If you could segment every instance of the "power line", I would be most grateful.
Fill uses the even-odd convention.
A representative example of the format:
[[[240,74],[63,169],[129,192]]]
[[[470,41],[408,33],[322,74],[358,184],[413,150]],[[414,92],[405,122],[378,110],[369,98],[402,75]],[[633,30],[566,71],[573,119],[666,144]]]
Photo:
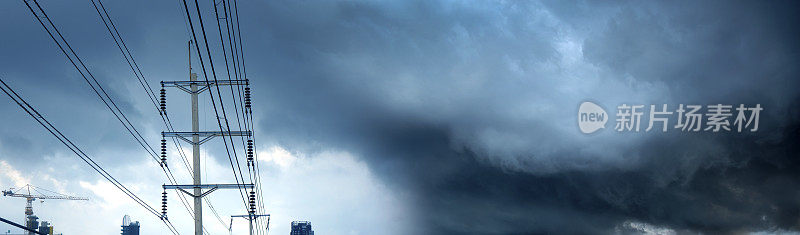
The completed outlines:
[[[232,16],[234,8],[230,6],[230,1],[222,0],[226,30],[229,39],[228,43],[231,50],[231,58],[234,69],[234,76],[238,79],[243,79],[239,76],[244,76],[243,72],[238,71],[240,67],[243,68],[243,65],[237,65],[244,62],[239,60],[239,48],[243,49],[242,45],[237,48],[236,39],[237,31],[241,32],[239,28],[234,27],[234,31],[231,33],[230,21],[237,20],[237,26],[238,24],[238,12],[236,12],[236,20]],[[237,120],[240,130],[242,127],[239,114],[239,109],[242,109],[242,118],[244,119],[245,125],[244,126],[245,130],[252,131],[252,127],[250,127],[247,114],[249,110],[245,108],[243,98],[241,87],[237,86],[238,93],[240,102],[236,102],[237,98],[233,91],[233,87],[231,87],[231,94],[235,108]],[[263,201],[262,190],[260,182],[260,173],[256,154],[256,161],[254,161],[252,165],[248,165],[248,172],[250,176],[251,183],[255,181],[256,191],[258,191],[258,209],[263,212],[265,211]],[[220,38],[223,49],[223,56],[225,56],[226,64],[226,71],[228,71],[227,57],[225,51],[225,42],[221,32],[221,28],[218,21],[218,30],[220,34]],[[263,228],[263,221],[257,220],[258,226]],[[248,141],[255,141],[254,137],[248,137]],[[242,145],[245,146],[244,139],[242,137]],[[215,15],[217,14],[217,10],[215,7]],[[227,8],[231,8],[230,14]],[[234,7],[238,10],[238,5]],[[230,72],[228,72],[228,76],[230,77]],[[259,233],[263,230],[260,228]],[[216,19],[220,19],[218,15]],[[245,76],[244,80],[248,80]]]
[[[91,0],[93,5],[104,24],[111,36],[117,46],[139,82],[156,109],[158,111],[158,106],[156,102],[156,96],[146,79],[144,78],[144,74],[142,73],[140,68],[134,59],[130,51],[126,45],[121,35],[114,24],[112,19],[100,0],[96,0],[105,15],[105,17],[101,14],[100,10],[94,0]],[[108,23],[106,23],[106,18],[108,19]],[[119,41],[116,39],[119,38]]]
[[[47,234],[43,232],[39,232],[35,230],[8,220],[3,218],[0,218],[0,221],[11,225],[29,232],[31,232],[35,234],[38,234],[47,235]]]
[[[233,32],[233,38],[228,41],[233,43],[232,49],[239,53],[233,53],[237,56],[233,57],[235,62],[234,66],[238,61],[242,70],[238,75],[243,77],[247,81],[245,60],[243,50],[243,43],[240,23],[239,19],[238,4],[238,0],[233,0],[234,4],[233,8],[230,14],[231,21],[234,20],[233,15],[235,12],[235,22],[236,20],[235,32]],[[255,138],[255,134],[252,137],[255,149],[254,154],[255,158],[254,165],[256,176],[256,184],[258,191],[259,209],[265,212],[262,193],[260,171],[258,164],[258,154]],[[252,111],[245,108],[247,107],[241,107],[245,121],[245,129],[253,130]],[[242,92],[240,88],[239,91],[240,105],[243,105],[244,101],[242,101]],[[223,9],[231,8],[230,1],[222,0],[226,2],[226,8]],[[236,50],[237,34],[239,41],[238,52]],[[226,26],[227,26],[229,17],[226,12]],[[266,228],[268,232],[268,222]],[[247,124],[249,119],[249,125]]]
[[[209,63],[211,68],[213,78],[215,83],[219,82],[218,81],[216,74],[212,56],[210,51],[210,47],[206,35],[207,35],[204,26],[201,13],[200,13],[198,1],[195,0],[195,7],[200,23],[201,33],[202,31],[206,51],[208,56]],[[223,119],[225,119],[225,124],[227,131],[230,131],[230,128],[220,90],[219,86],[215,86],[223,115]],[[240,165],[236,154],[236,150],[233,146],[232,136],[228,136],[231,141],[231,148],[233,151],[233,156],[236,160],[236,162],[239,172],[239,176],[241,179],[242,183],[244,183],[244,179],[242,174]],[[220,120],[214,101],[213,95],[211,95],[212,105],[214,105],[215,112],[220,131],[225,131]],[[226,153],[228,150],[228,145],[223,136],[223,141],[225,145]],[[205,76],[206,81],[209,82],[209,78]],[[215,14],[216,12],[216,6],[215,8]],[[210,94],[214,94],[211,91]],[[230,158],[230,153],[228,153],[228,154]],[[238,184],[238,178],[237,181]]]
[[[50,26],[58,35],[62,42],[59,41],[53,34],[30,5],[28,1],[24,1],[31,12],[37,19],[50,36],[76,69],[97,95],[134,138],[154,160],[158,161],[154,150],[146,142],[144,138],[136,128],[132,124],[122,111],[104,89],[100,83],[96,79],[77,54],[72,48],[40,5],[34,0],[34,2],[39,10],[46,19]],[[174,176],[171,177],[171,171],[167,168],[166,170],[162,168],[170,181],[174,181]],[[63,43],[68,48],[72,55],[71,57],[60,43]],[[92,78],[93,84],[89,81],[84,73],[84,71]],[[77,66],[73,57],[80,63],[84,70]],[[102,91],[103,95],[98,92],[98,88]],[[113,105],[114,109],[109,105],[109,101]],[[95,9],[99,12],[95,4]],[[186,206],[185,201],[183,206]]]
[[[155,216],[161,219],[173,234],[179,234],[172,224],[166,218],[162,218],[155,209],[154,209],[126,187],[103,168],[88,155],[84,152],[67,137],[63,134],[40,113],[7,84],[5,82],[1,77],[0,82],[1,83],[0,90],[1,90],[29,115],[33,118],[43,127],[80,158],[99,174],[134,201]],[[30,9],[30,5],[26,4]]]
[[[246,64],[244,55],[243,50],[243,44],[238,8],[238,0],[233,0],[234,4],[234,12],[236,16],[236,29],[238,37],[239,46],[240,54],[239,52],[241,67],[242,69],[241,76],[244,76],[247,80],[246,68]],[[254,134],[252,137],[254,144],[254,156],[255,158],[254,165],[256,173],[256,184],[259,189],[259,206],[263,213],[266,213],[266,209],[264,204],[263,193],[263,189],[261,186],[261,177],[259,164],[258,157],[258,145],[254,143],[256,143],[256,138]],[[254,130],[253,114],[251,109],[247,109],[247,107],[243,107],[243,114],[246,116],[245,121],[245,125],[247,129]],[[266,224],[264,228],[268,235],[269,227],[269,216]],[[240,99],[242,95],[240,90]],[[240,104],[245,102],[241,101]]]
[[[231,74],[229,69],[228,58],[225,47],[224,39],[219,22],[219,16],[217,10],[217,5],[215,2],[214,6],[215,10],[215,15],[217,19],[217,23],[219,35],[223,53],[223,57],[225,61],[226,74],[227,74],[229,81],[231,78]],[[224,0],[222,1],[226,22],[227,32],[230,39],[230,28],[228,24],[227,13],[227,8],[226,1]],[[234,79],[238,80],[240,79],[236,70],[236,65],[235,60],[233,64],[234,68]],[[233,94],[233,86],[234,85],[230,86],[231,90],[231,94],[233,98],[234,106],[236,106],[236,98]],[[235,108],[236,112],[237,123],[239,123],[239,129],[242,129],[239,119],[238,109]],[[245,148],[244,136],[241,137],[242,143],[242,147]],[[233,52],[233,48],[231,46],[232,57],[234,56]],[[231,138],[232,147],[235,149],[232,139]],[[240,89],[240,86],[234,86]],[[253,183],[252,178],[250,183]],[[219,218],[221,223],[223,223],[220,218]],[[238,163],[238,157],[237,159],[237,165]],[[224,114],[224,107],[223,112]],[[227,118],[226,123],[227,125]],[[249,174],[249,167],[248,172]]]
[[[111,98],[102,86],[88,69],[84,63],[63,36],[43,9],[36,0],[33,0],[37,7],[52,29],[58,35],[61,40],[61,42],[55,37],[51,31],[51,29],[46,26],[39,15],[35,12],[28,2],[29,0],[23,0],[31,12],[54,41],[62,52],[69,59],[72,64],[90,86],[95,93],[112,113],[123,125],[126,129],[143,148],[155,159],[157,159],[155,150],[150,147],[140,133],[131,123],[121,110]],[[65,45],[69,49],[69,53],[64,49]],[[81,67],[74,61],[77,60]],[[88,78],[92,78],[91,82]]]
[[[223,58],[225,62],[227,76],[230,80],[230,74],[228,61],[227,54],[225,49],[225,45],[224,38],[222,34],[221,26],[219,22],[219,17],[218,10],[216,4],[214,6],[214,10],[219,35],[223,53]],[[216,87],[219,98],[223,112],[223,116],[225,119],[225,123],[228,130],[230,130],[229,122],[227,119],[226,113],[221,98],[222,96],[220,92],[219,86]],[[236,153],[236,148],[231,135],[229,137],[234,154],[234,156],[237,156],[237,166],[238,164],[238,156]],[[231,93],[235,107],[236,104],[236,98],[233,94],[233,84],[231,87]],[[236,112],[237,123],[240,123],[237,106],[234,108]],[[244,141],[244,137],[240,137],[242,138],[242,147],[245,148]],[[239,165],[240,175],[241,173],[241,168]],[[248,174],[250,174],[249,168],[248,166]],[[221,1],[224,5],[225,0]],[[239,129],[241,130],[241,125],[239,125]],[[215,83],[217,80],[215,75],[215,77]],[[244,181],[244,179],[241,180]],[[251,181],[252,184],[252,178]]]
[[[170,131],[174,131],[172,124],[166,112],[160,109],[156,102],[155,93],[150,86],[140,68],[136,62],[132,54],[126,45],[121,35],[113,22],[109,13],[100,0],[97,0],[97,4],[92,0],[93,5],[104,24],[106,28],[137,79],[154,106],[156,110],[160,115],[163,123]],[[175,137],[171,138],[173,143],[178,150],[180,156],[189,174],[192,175],[192,169],[189,167],[188,162],[179,141]],[[175,179],[167,164],[159,164],[166,169],[165,173],[172,184],[177,184]],[[204,198],[214,214],[223,226],[225,226],[224,222],[221,219],[216,210],[208,199],[209,198]],[[184,195],[180,193],[176,193],[189,214],[193,217]],[[98,9],[98,3],[100,7]]]
[[[183,0],[184,9],[186,13],[190,28],[192,32],[192,35],[196,50],[200,59],[202,71],[207,83],[210,82],[205,68],[205,64],[202,58],[199,47],[196,34],[194,29],[194,25],[191,18],[186,1],[187,0]],[[237,175],[236,170],[233,164],[233,159],[230,155],[227,145],[227,141],[223,137],[223,141],[225,144],[226,152],[228,156],[235,179],[237,184],[239,184],[239,178]],[[224,131],[221,124],[216,106],[216,102],[213,96],[213,92],[209,92],[214,109],[216,118],[221,131]],[[241,189],[239,189],[240,194],[245,207],[247,207],[247,201]],[[212,67],[212,74],[213,72],[213,61],[209,57],[209,62]],[[201,16],[197,15],[201,19],[200,23],[202,29],[203,27],[204,29]],[[197,12],[199,15],[199,5],[198,7],[196,2]],[[206,42],[206,47],[208,52],[208,46]],[[210,56],[210,50],[209,53]]]
[[[84,79],[105,104],[141,146],[158,162],[155,151],[145,140],[137,129],[132,124],[122,111],[111,98],[102,86],[88,69],[84,63],[59,31],[38,3],[34,0],[34,2],[47,20],[50,25],[72,54],[72,57],[64,48],[61,44],[50,31],[47,26],[43,23],[41,19],[26,1],[25,2],[28,7],[53,40],[54,40],[61,50],[79,72]],[[152,102],[156,101],[152,98],[155,96],[153,91],[148,89],[149,85],[143,77],[144,76],[132,56],[129,50],[122,40],[121,36],[119,36],[122,46],[120,46],[120,42],[117,42],[116,38],[109,27],[96,5],[95,7],[106,25],[114,40],[121,52],[125,49],[128,54],[126,55],[123,51],[123,55],[139,81],[145,90]],[[234,143],[233,142],[232,137],[229,136],[233,150],[239,173],[237,178],[236,169],[233,164],[233,159],[231,158],[227,142],[223,139],[225,143],[226,152],[228,156],[237,183],[239,183],[239,178],[244,183],[244,180],[238,160]],[[203,34],[205,45],[215,82],[217,81],[216,75],[213,63],[202,20],[202,16],[200,15],[199,6],[195,0],[195,5]],[[217,94],[219,97],[221,107],[227,130],[230,131],[230,126],[227,117],[224,105],[219,87],[217,87]],[[192,32],[196,48],[200,57],[204,75],[207,82],[209,81],[199,49],[196,36],[196,35],[192,24]],[[217,116],[217,121],[221,131],[223,131],[223,127],[219,118],[218,111],[216,107],[215,100],[212,93],[211,97],[212,105],[214,105],[215,113]],[[174,183],[174,177],[168,167],[165,168],[165,173],[170,181]],[[161,118],[167,120],[165,126],[166,124],[170,130],[172,125],[168,120],[168,116],[165,115]],[[191,26],[191,18],[184,0],[184,7],[187,12],[187,16]],[[109,17],[109,21],[115,32],[119,35],[118,31]],[[75,62],[76,59],[84,69],[82,71]],[[94,84],[87,78],[86,73],[91,77]],[[184,163],[188,165],[183,154],[181,155],[184,160]],[[176,146],[179,150],[182,154],[182,149],[180,146]],[[98,87],[100,91],[104,94],[102,96],[98,91]],[[103,6],[103,10],[108,16],[107,12]],[[217,212],[215,211],[209,202],[210,207],[212,207],[212,211]],[[172,142],[177,142],[174,138]],[[250,168],[248,166],[248,172],[250,172]],[[238,119],[238,110],[237,112],[237,121]],[[226,65],[227,63],[227,55],[226,57]],[[127,60],[129,56],[131,60]],[[251,182],[253,182],[251,174]],[[242,193],[240,188],[240,190],[240,196]],[[74,55],[75,60],[72,59]],[[83,73],[85,69],[86,74]],[[242,200],[244,201],[244,194]],[[102,8],[102,3],[100,3],[100,4]],[[221,35],[221,29],[220,31],[220,37]],[[96,83],[97,89],[95,86]]]
[[[238,33],[239,50],[240,50],[242,73],[245,77],[246,79],[246,70],[245,59],[244,55],[243,50],[241,35],[241,28],[239,23],[239,19],[238,8],[237,0],[233,0],[234,4],[234,11],[236,14],[236,29]]]
[[[171,130],[172,125],[166,113],[162,113],[155,101],[155,94],[141,71],[141,70],[126,45],[121,35],[115,26],[110,16],[100,0],[97,1],[105,14],[105,18],[94,2],[94,0],[91,0],[97,12],[116,44],[126,61],[147,95],[152,102],[155,108],[161,116],[162,122]],[[191,170],[188,166],[188,162],[183,154],[181,144],[173,139],[176,145],[175,147],[179,149],[180,154],[190,174]],[[106,18],[108,19],[108,23],[106,22]],[[116,41],[118,37],[120,41]],[[111,27],[108,27],[110,23]]]
[[[229,39],[228,44],[231,51],[231,58],[234,69],[234,75],[235,79],[240,79],[237,65],[238,51],[234,52],[235,42],[236,37],[231,36],[231,34],[228,11],[227,9],[229,2],[225,0],[222,0],[223,11],[226,27],[226,31]],[[263,200],[259,180],[257,177],[257,169],[254,165],[258,162],[251,162],[248,155],[248,165],[247,167],[250,183],[256,183],[255,191],[258,191],[258,195],[259,200],[258,207],[259,211],[263,211]],[[220,23],[219,22],[220,16],[219,18],[217,3],[215,3],[214,8],[215,16],[217,19],[217,26],[221,45],[225,62],[226,73],[230,80],[231,75],[229,67],[228,58],[225,46],[225,42]],[[242,117],[246,123],[248,118],[245,115],[246,110],[244,109],[243,102],[239,102],[237,107],[237,98],[234,92],[232,85],[230,88],[232,100],[235,108],[234,109],[239,129],[242,129],[242,122],[239,115],[239,108],[242,108]],[[255,220],[258,234],[261,233],[263,225],[261,220]],[[242,146],[245,149],[245,138],[241,136]],[[236,86],[241,100],[241,86]],[[250,130],[245,122],[245,130],[251,131]],[[251,140],[251,136],[246,139]]]

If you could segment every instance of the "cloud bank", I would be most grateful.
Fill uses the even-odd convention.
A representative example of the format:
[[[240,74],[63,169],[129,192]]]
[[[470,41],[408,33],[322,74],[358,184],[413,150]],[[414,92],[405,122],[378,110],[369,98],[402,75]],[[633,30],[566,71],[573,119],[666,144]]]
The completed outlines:
[[[554,2],[368,1],[299,2],[295,1],[241,2],[242,25],[249,77],[252,82],[259,147],[269,152],[272,173],[297,178],[325,175],[322,165],[352,164],[339,177],[353,183],[351,190],[371,192],[353,197],[375,197],[385,212],[367,209],[359,219],[374,218],[389,229],[377,233],[400,234],[407,232],[423,234],[462,233],[489,234],[569,233],[610,233],[630,231],[656,231],[720,233],[798,231],[800,215],[798,196],[798,74],[798,5],[792,2],[707,1],[640,2],[632,1],[603,2],[569,1]],[[581,135],[575,122],[577,105],[588,99],[610,108],[622,103],[649,104],[761,104],[764,108],[757,133],[617,133],[607,128],[595,135]],[[131,45],[159,80],[184,75],[185,59],[183,24],[176,5],[162,4],[154,11],[138,11],[141,7],[118,4],[120,24],[131,31]],[[54,79],[35,103],[44,103],[53,97],[68,97],[67,103],[91,103],[80,107],[80,119],[65,114],[75,111],[57,104],[45,108],[64,123],[75,122],[74,130],[85,142],[112,145],[95,149],[100,153],[137,150],[115,134],[118,124],[106,121],[105,111],[86,95],[69,96],[71,90],[84,89],[76,78]],[[51,48],[34,48],[30,45],[51,45],[28,21],[21,26],[5,25],[4,31],[14,32],[32,41],[9,40],[0,56],[6,76],[16,76],[22,90],[32,90],[38,80],[23,80],[73,73],[69,68],[56,66],[32,72],[30,64],[63,64]],[[111,75],[126,68],[101,58],[119,56],[85,46],[89,58],[94,57],[119,95],[154,137],[159,131],[158,122],[130,79]],[[28,146],[47,145],[31,136],[12,137],[22,131],[12,127],[2,128],[2,153],[20,157]],[[97,20],[78,17],[83,8],[67,14],[86,45],[107,43],[103,31],[77,30],[78,22]],[[290,211],[293,206],[272,197],[267,208]],[[323,200],[337,193],[311,181],[322,194],[307,201]],[[288,185],[292,180],[276,184],[276,195],[298,193]],[[331,211],[309,212],[318,221],[336,221]],[[98,137],[79,130],[94,125],[107,132]],[[320,171],[291,168],[298,162],[318,167]],[[14,165],[32,164],[13,156],[7,160]],[[30,16],[10,11],[9,17],[31,20]],[[5,122],[19,122],[27,116],[3,117]],[[30,48],[34,53],[23,53],[19,48]],[[299,152],[306,160],[293,160]],[[370,177],[355,179],[349,173]]]

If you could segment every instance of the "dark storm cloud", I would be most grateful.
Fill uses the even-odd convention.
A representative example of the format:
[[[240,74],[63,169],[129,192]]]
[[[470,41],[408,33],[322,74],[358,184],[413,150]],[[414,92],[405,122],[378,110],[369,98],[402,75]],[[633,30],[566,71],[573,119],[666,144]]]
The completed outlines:
[[[642,222],[683,231],[726,232],[798,228],[797,170],[797,67],[797,8],[791,4],[744,2],[664,3],[623,3],[473,4],[425,1],[387,4],[346,2],[319,4],[269,2],[254,19],[257,43],[247,43],[263,52],[249,58],[266,62],[250,70],[270,77],[260,81],[258,99],[268,107],[260,123],[269,140],[300,149],[344,148],[360,152],[376,173],[399,190],[416,194],[417,214],[423,233],[582,233],[615,232],[626,221]],[[573,108],[582,98],[599,100],[614,108],[620,101],[647,104],[700,103],[763,104],[762,129],[756,134],[689,134],[679,133],[617,134],[609,129],[593,139],[576,133]]]
[[[0,29],[5,36],[0,47],[0,75],[57,127],[91,155],[108,165],[124,164],[144,159],[145,153],[136,145],[131,145],[133,139],[96,95],[59,49],[22,1],[6,1],[0,9],[4,23]],[[96,78],[127,116],[146,137],[155,140],[157,131],[147,127],[158,128],[158,117],[153,115],[154,110],[147,99],[133,76],[90,3],[39,2]],[[166,10],[172,13],[177,7],[171,4],[159,5],[156,9],[127,11],[113,9],[135,9],[142,6],[117,6],[112,3],[111,8],[116,21],[132,50],[154,86],[161,79],[183,75],[183,70],[165,71],[162,67],[175,66],[185,67],[185,49],[179,46],[186,44],[181,40],[150,39],[152,31],[169,38],[182,33],[179,15],[165,14]],[[2,98],[4,128],[0,129],[0,152],[4,159],[15,165],[30,167],[43,166],[48,158],[58,153],[66,154],[67,149],[7,98]],[[176,32],[156,23],[174,19]],[[176,44],[174,53],[162,54],[171,50],[151,47],[161,47]],[[154,49],[160,51],[153,56]],[[149,46],[157,42],[159,46]]]
[[[395,191],[412,194],[418,233],[611,233],[630,220],[683,231],[726,232],[783,229],[797,230],[800,211],[798,188],[798,92],[798,7],[780,2],[677,2],[655,3],[629,2],[456,2],[440,1],[366,2],[242,1],[240,8],[248,74],[253,82],[255,112],[261,144],[277,143],[297,151],[347,150],[363,158],[375,173]],[[761,104],[764,108],[758,133],[709,134],[705,133],[617,133],[608,129],[591,136],[579,134],[575,121],[577,103],[590,98],[610,109],[623,102],[643,104]],[[176,6],[164,3],[153,12],[135,4],[117,13],[139,61],[152,70],[151,82],[183,76],[185,60],[185,30]],[[9,18],[27,20],[2,30],[21,34],[3,42],[3,77],[19,76],[20,90],[33,90],[38,78],[72,73],[40,28],[25,11],[12,11]],[[130,74],[124,64],[114,64],[105,57],[119,58],[93,13],[83,8],[64,26],[85,34],[77,40],[89,58],[105,70],[97,73],[110,81],[132,82],[131,77],[114,77],[118,73]],[[63,123],[75,123],[76,130],[110,118],[90,94],[70,95],[57,87],[87,88],[78,77],[51,80],[55,87],[49,96],[31,96],[44,106],[51,96],[89,105],[84,112],[95,115],[65,115],[76,111],[57,102],[48,108]],[[128,93],[131,86],[119,85],[116,92],[146,123],[157,125],[139,91]],[[9,137],[21,131],[9,126],[0,141],[4,155],[38,143],[34,139]],[[98,130],[108,129],[104,136],[124,143],[117,122],[112,120]],[[35,69],[38,64],[59,64],[51,69]],[[6,122],[29,121],[25,116],[5,119]],[[37,41],[34,48],[21,38]],[[5,103],[2,110],[16,109]]]

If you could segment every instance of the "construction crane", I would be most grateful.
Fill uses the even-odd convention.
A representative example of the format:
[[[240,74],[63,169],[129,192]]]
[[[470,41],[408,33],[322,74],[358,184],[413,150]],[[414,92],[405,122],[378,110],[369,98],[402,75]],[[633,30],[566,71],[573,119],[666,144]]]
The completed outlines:
[[[38,199],[42,200],[46,199],[69,200],[88,200],[88,198],[70,196],[62,194],[52,191],[44,189],[29,184],[25,184],[27,185],[17,188],[11,188],[8,190],[2,190],[3,196],[18,197],[26,199],[25,215],[25,226],[30,226],[29,221],[37,219],[33,214],[32,202]],[[55,195],[47,195],[38,190],[45,191]]]

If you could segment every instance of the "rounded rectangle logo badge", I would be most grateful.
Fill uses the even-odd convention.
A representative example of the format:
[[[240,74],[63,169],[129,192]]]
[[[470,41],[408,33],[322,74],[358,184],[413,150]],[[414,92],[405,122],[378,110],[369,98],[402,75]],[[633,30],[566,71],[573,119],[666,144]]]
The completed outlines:
[[[599,130],[604,128],[609,118],[606,112],[603,108],[596,104],[588,101],[584,101],[586,102],[581,103],[578,110],[578,125],[581,132],[587,134],[593,133]]]

